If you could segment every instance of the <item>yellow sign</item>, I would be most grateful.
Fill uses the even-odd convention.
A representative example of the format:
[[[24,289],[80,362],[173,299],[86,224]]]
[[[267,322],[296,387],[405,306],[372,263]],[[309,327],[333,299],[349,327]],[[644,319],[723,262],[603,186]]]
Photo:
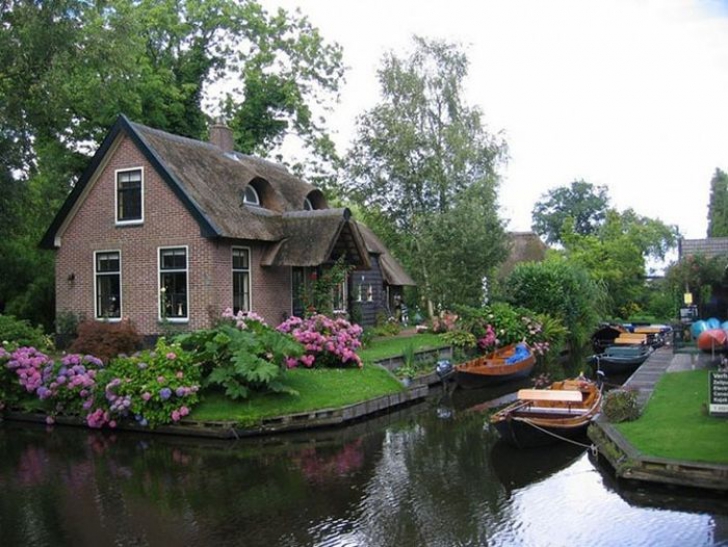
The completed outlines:
[[[686,292],[688,293],[684,293],[684,301],[685,305],[691,305],[693,302],[692,293]]]

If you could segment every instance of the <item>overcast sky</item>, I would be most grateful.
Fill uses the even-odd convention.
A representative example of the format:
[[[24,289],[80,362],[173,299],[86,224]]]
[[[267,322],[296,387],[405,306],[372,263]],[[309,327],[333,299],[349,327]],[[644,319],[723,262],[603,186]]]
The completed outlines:
[[[336,41],[343,47],[345,64],[350,67],[341,100],[330,120],[340,152],[344,152],[354,135],[355,117],[375,105],[380,97],[376,72],[386,51],[406,55],[412,48],[412,34],[456,42],[463,46],[471,65],[466,85],[468,101],[482,110],[490,132],[503,132],[511,157],[503,171],[500,193],[501,216],[509,221],[508,229],[518,231],[530,230],[532,207],[547,190],[581,179],[608,187],[613,206],[621,210],[631,207],[640,214],[678,225],[685,238],[705,238],[710,178],[717,167],[728,171],[728,10],[725,3],[714,0],[548,0],[260,0],[267,10],[300,8],[328,41]]]

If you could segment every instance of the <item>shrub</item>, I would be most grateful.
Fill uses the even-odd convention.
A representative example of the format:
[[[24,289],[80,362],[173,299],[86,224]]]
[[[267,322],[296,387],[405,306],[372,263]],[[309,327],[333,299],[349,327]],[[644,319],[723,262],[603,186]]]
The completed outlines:
[[[350,365],[362,367],[362,361],[356,352],[361,346],[360,337],[363,329],[357,325],[353,325],[343,318],[333,319],[319,314],[305,319],[291,317],[276,328],[280,331],[291,335],[304,346],[305,354],[299,357],[291,357],[286,361],[289,369],[301,364],[307,367],[320,366],[338,367]]]
[[[141,347],[142,339],[131,322],[127,320],[112,323],[92,320],[88,320],[78,324],[78,336],[68,350],[73,353],[91,354],[106,362],[121,354],[131,354]]]
[[[615,389],[605,394],[602,405],[602,412],[609,421],[613,423],[617,423],[636,420],[640,414],[635,390]]]
[[[50,402],[50,416],[61,412],[81,415],[84,409],[83,404],[92,396],[96,383],[96,377],[103,364],[101,360],[90,355],[69,354],[62,357],[60,361],[48,363],[43,371],[43,384],[37,389],[36,393],[39,399]]]
[[[176,340],[193,355],[203,368],[204,386],[220,386],[231,399],[239,399],[248,397],[251,391],[262,391],[296,393],[282,383],[287,360],[297,358],[303,354],[303,347],[290,337],[266,325],[262,318],[252,313],[240,313],[233,315],[231,310],[227,310],[222,316],[228,321],[212,329],[178,336]]]
[[[198,393],[200,386],[200,367],[194,363],[192,353],[187,352],[178,344],[169,344],[161,337],[153,350],[147,350],[132,356],[113,359],[108,366],[98,372],[92,396],[86,399],[82,407],[90,413],[85,417],[89,427],[98,428],[105,426],[116,427],[120,420],[136,421],[139,425],[153,427],[178,421],[188,414],[193,406],[198,402]]]
[[[16,347],[20,347],[24,346],[45,349],[50,349],[52,345],[50,338],[46,335],[41,327],[33,327],[27,320],[18,319],[11,315],[6,315],[0,314],[0,342],[7,346],[11,344]]]

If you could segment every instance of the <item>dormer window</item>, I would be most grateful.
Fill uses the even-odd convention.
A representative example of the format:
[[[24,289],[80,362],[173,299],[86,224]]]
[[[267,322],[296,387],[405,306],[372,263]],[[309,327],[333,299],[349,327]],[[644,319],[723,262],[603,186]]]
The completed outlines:
[[[304,202],[303,206],[304,210],[308,211],[315,210],[311,201],[307,196],[304,200]]]
[[[260,206],[260,199],[257,191],[251,184],[245,187],[243,195],[243,203],[247,205]]]

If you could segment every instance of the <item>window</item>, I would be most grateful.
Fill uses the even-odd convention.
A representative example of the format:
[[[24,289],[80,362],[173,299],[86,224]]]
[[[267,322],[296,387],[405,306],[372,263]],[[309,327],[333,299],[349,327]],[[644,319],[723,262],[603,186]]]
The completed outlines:
[[[188,320],[188,274],[187,247],[178,248],[160,248],[159,253],[159,280],[160,302],[160,319],[177,320]]]
[[[121,319],[121,286],[120,251],[104,251],[94,253],[95,283],[95,317],[98,319]]]
[[[333,312],[336,314],[347,314],[348,284],[348,276],[346,276],[343,281],[332,288],[333,293],[332,296],[332,302]]]
[[[243,195],[243,203],[249,205],[260,206],[260,201],[258,193],[254,187],[250,185],[246,186]]]
[[[233,247],[232,252],[232,270],[233,292],[233,312],[237,314],[240,311],[247,312],[251,310],[250,295],[250,249]]]
[[[138,169],[119,171],[116,172],[116,222],[121,224],[128,223],[139,223],[143,222],[143,184],[142,169]]]

